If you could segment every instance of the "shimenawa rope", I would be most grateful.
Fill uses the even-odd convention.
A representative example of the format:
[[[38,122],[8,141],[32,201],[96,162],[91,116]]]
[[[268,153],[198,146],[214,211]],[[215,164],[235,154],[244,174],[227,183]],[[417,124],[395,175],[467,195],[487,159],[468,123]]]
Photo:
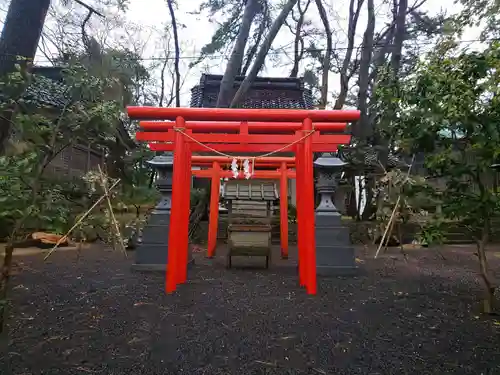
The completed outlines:
[[[245,168],[245,176],[248,180],[254,173],[255,160],[260,159],[271,156],[280,152],[306,139],[316,131],[314,129],[307,132],[305,135],[291,143],[284,146],[276,150],[262,155],[254,156],[237,156],[226,154],[215,149],[199,141],[184,131],[185,128],[174,127],[173,130],[180,133],[195,143],[220,156],[226,157],[230,159],[233,159],[233,163],[238,163],[238,161],[244,163],[245,160],[249,160],[251,161],[248,166],[248,172]],[[239,167],[233,171],[236,179],[239,174]]]

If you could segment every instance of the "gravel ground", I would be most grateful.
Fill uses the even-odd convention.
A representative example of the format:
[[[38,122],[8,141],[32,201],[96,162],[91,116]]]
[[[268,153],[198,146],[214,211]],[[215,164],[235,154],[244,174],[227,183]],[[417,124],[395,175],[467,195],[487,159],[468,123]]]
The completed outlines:
[[[18,257],[12,284],[9,329],[11,334],[8,352],[0,358],[0,374],[135,374],[383,374],[447,374],[500,375],[500,323],[493,317],[478,317],[477,302],[481,289],[475,273],[477,263],[471,249],[462,246],[442,250],[447,259],[443,262],[433,250],[413,250],[407,263],[396,252],[375,260],[366,255],[366,250],[359,250],[360,268],[357,276],[319,279],[319,294],[314,297],[307,296],[304,290],[298,287],[292,259],[287,265],[280,260],[268,270],[260,268],[237,268],[225,270],[222,256],[213,263],[196,254],[197,264],[191,269],[188,282],[172,295],[164,295],[164,274],[143,274],[130,271],[131,258],[119,253],[96,247],[85,251],[79,260],[73,252],[58,252],[46,262],[39,255]],[[499,269],[500,259],[492,254],[492,268]]]

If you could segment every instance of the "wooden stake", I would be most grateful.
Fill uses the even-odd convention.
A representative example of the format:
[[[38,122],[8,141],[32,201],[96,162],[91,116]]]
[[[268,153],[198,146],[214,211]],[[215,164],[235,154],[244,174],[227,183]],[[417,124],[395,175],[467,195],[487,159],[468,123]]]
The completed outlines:
[[[119,244],[123,253],[127,256],[126,248],[122,237],[120,231],[119,225],[115,215],[113,209],[110,197],[110,190],[108,190],[108,183],[107,178],[99,165],[98,168],[101,180],[101,186],[103,189],[106,197],[108,208],[110,212],[112,225],[114,226],[114,237],[113,244],[115,243],[115,239]]]
[[[387,235],[389,231],[392,227],[392,223],[395,216],[396,211],[398,208],[401,197],[401,195],[399,195],[397,200],[389,220],[386,228],[382,237],[375,255],[375,259],[377,258],[380,251],[385,241]]]
[[[392,221],[393,221],[401,199],[401,193],[400,193],[397,200],[395,205],[384,233],[377,250],[374,258],[376,259],[385,241],[385,238],[390,230],[389,237],[392,232],[393,225]],[[408,179],[415,159],[415,153],[412,158],[412,161],[409,167],[406,175],[406,179]]]
[[[68,231],[64,236],[60,238],[54,246],[47,254],[44,258],[44,260],[48,259],[48,258],[64,240],[66,240],[73,230],[79,226],[88,215],[92,212],[94,208],[98,206],[107,196],[108,195],[104,194],[91,206],[85,214],[80,217],[77,221]],[[116,187],[120,181],[120,179],[119,179],[113,183],[110,187],[108,191],[110,191]]]

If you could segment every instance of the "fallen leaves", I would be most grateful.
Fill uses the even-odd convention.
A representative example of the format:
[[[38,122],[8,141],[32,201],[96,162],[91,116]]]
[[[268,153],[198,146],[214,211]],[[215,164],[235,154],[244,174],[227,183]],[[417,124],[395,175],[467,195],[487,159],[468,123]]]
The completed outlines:
[[[294,335],[287,335],[289,336],[284,336],[279,338],[279,340],[289,340],[294,339],[298,336]]]
[[[312,368],[312,372],[313,371],[319,374],[325,375],[327,374],[324,370],[316,368]]]
[[[202,253],[207,251],[207,249],[198,245],[192,245],[191,247],[191,251],[194,253]]]
[[[254,362],[260,364],[270,367],[277,367],[277,363],[276,361],[272,362],[268,362],[259,360],[255,360]]]

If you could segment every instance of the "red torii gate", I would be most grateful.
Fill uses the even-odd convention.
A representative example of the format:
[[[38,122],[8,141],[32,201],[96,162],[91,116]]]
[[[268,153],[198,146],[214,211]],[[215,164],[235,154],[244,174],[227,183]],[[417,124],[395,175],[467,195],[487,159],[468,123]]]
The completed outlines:
[[[166,280],[166,293],[174,292],[177,285],[185,282],[187,278],[188,248],[188,236],[192,151],[233,152],[264,152],[268,153],[287,152],[294,152],[298,193],[297,208],[299,263],[299,284],[305,286],[308,293],[313,295],[317,293],[315,238],[315,217],[313,175],[313,152],[336,152],[338,144],[347,144],[350,140],[350,134],[320,134],[345,130],[345,122],[357,121],[360,116],[359,111],[319,110],[249,109],[128,107],[128,114],[131,119],[154,120],[175,120],[175,122],[142,122],[141,125],[145,131],[137,133],[136,138],[141,141],[153,142],[152,150],[174,151],[173,188]],[[259,160],[264,157],[244,156],[237,159],[247,158]]]

